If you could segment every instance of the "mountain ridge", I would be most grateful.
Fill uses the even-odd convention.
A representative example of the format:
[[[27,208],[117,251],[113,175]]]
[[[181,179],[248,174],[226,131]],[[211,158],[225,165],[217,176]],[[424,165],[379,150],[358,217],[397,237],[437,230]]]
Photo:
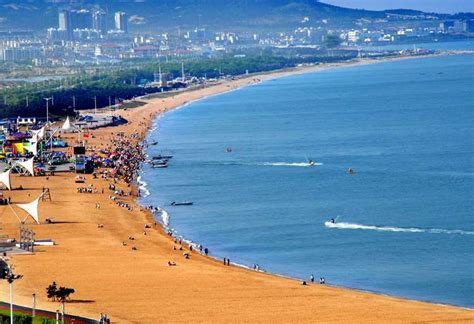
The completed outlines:
[[[382,11],[375,11],[345,8],[332,5],[316,0],[166,0],[157,1],[147,0],[84,0],[80,1],[68,0],[26,0],[22,1],[6,0],[0,0],[0,28],[4,30],[8,28],[19,29],[45,29],[49,27],[57,27],[57,12],[63,8],[91,8],[99,6],[111,13],[118,11],[125,11],[128,15],[141,18],[131,21],[131,30],[153,30],[157,28],[166,29],[180,27],[210,27],[214,29],[232,28],[236,29],[255,28],[280,29],[300,26],[302,18],[309,17],[310,23],[324,19],[334,22],[341,23],[364,18],[369,19],[385,18],[388,14],[401,13],[417,15],[424,14],[420,11],[407,11],[402,9]]]

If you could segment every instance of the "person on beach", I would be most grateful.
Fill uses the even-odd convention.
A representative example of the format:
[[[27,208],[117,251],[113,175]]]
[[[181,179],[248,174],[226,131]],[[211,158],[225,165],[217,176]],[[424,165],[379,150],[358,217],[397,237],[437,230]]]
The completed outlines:
[[[314,283],[314,277],[312,273],[310,276],[310,279],[311,283]]]
[[[204,251],[205,255],[207,256],[209,252],[208,248],[205,248]]]

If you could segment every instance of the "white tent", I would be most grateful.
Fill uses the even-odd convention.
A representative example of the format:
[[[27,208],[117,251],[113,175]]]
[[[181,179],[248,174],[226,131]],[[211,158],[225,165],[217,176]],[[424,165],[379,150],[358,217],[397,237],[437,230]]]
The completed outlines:
[[[31,152],[32,153],[36,156],[38,151],[37,148],[37,142],[33,142],[31,139],[29,142],[29,145],[27,146],[24,145],[24,149]]]
[[[69,116],[68,116],[62,127],[62,130],[65,131],[69,130],[73,127],[72,126],[70,122]]]
[[[34,165],[33,163],[34,157],[33,157],[28,160],[24,161],[17,161],[16,164],[17,165],[21,166],[23,168],[27,171],[33,176],[34,176]]]
[[[2,173],[0,173],[0,182],[4,184],[8,189],[9,190],[11,190],[10,176],[11,170],[10,168],[9,170]]]
[[[25,204],[16,204],[16,206],[22,209],[28,213],[35,221],[38,224],[40,224],[39,217],[39,201],[42,196],[41,194],[40,196],[33,201],[33,202]],[[25,220],[26,222],[26,217]]]

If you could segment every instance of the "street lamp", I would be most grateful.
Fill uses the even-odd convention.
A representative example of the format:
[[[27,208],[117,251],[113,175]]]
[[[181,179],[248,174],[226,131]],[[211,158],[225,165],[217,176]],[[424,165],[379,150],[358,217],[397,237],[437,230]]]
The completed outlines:
[[[34,319],[36,311],[36,295],[34,292],[32,295],[33,299],[32,310],[32,318]]]
[[[48,98],[44,98],[45,101],[46,99],[46,124],[50,123],[49,122],[49,101],[52,100],[52,97]]]
[[[22,278],[24,276],[20,275],[15,275],[12,270],[11,266],[10,265],[6,271],[5,278],[8,282],[10,287],[10,317],[11,323],[14,323],[13,318],[14,320],[13,311],[13,283],[14,281]]]

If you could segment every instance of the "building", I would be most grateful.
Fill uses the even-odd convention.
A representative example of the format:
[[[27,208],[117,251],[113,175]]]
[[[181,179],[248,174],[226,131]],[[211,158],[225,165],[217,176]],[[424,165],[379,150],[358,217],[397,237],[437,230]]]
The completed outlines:
[[[58,15],[59,29],[60,30],[69,30],[70,28],[70,18],[69,11],[63,10],[65,11],[60,11]]]
[[[58,17],[59,28],[58,29],[59,33],[64,35],[66,40],[72,40],[73,36],[73,31],[71,27],[71,21],[70,12],[66,10],[64,10],[59,12]]]
[[[71,22],[70,26],[72,30],[77,29],[92,29],[92,16],[89,10],[83,9],[79,10],[74,10],[70,11],[70,22]]]
[[[153,58],[158,56],[160,51],[159,47],[151,45],[144,45],[136,47],[133,50],[135,57],[146,58]]]
[[[125,12],[116,12],[114,17],[115,25],[115,29],[121,31],[125,33],[128,33],[128,18]]]
[[[347,38],[349,42],[357,43],[359,39],[359,32],[357,31],[349,31],[347,35]]]
[[[455,33],[462,33],[467,32],[468,27],[466,22],[464,21],[455,21],[453,27],[452,26],[452,31]]]
[[[59,12],[58,18],[59,26],[58,30],[65,32],[67,40],[74,40],[74,29],[92,29],[92,17],[90,11],[85,9],[80,10],[63,10]]]
[[[4,61],[15,62],[27,61],[31,62],[33,59],[38,58],[42,56],[42,51],[36,47],[29,46],[27,47],[12,47],[0,48],[0,59]]]
[[[17,121],[16,121],[18,126],[29,126],[34,125],[37,123],[37,119],[34,117],[17,117]]]
[[[92,29],[98,31],[101,35],[105,35],[107,32],[107,16],[104,12],[97,10],[92,13]]]

